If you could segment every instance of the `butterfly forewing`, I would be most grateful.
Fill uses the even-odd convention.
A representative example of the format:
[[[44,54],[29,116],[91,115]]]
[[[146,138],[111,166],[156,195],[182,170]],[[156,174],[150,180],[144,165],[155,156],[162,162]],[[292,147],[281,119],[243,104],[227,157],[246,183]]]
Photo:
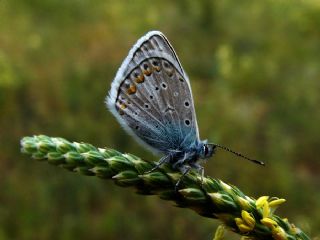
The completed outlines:
[[[142,37],[130,51],[128,56],[121,66],[113,83],[107,102],[110,109],[126,130],[152,149],[158,152],[168,153],[174,151],[184,150],[199,140],[197,124],[189,80],[184,72],[174,51],[166,38],[159,32],[149,32],[146,36]]]

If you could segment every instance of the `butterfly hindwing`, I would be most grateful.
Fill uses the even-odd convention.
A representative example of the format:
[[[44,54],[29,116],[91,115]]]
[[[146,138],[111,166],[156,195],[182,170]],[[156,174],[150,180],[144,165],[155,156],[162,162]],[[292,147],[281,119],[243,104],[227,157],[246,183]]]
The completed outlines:
[[[199,139],[198,129],[191,90],[189,81],[173,49],[166,38],[159,32],[153,31],[142,37],[130,51],[128,56],[125,60],[120,68],[112,85],[107,101],[108,106],[111,111],[117,118],[125,129],[143,143],[153,150],[157,152],[169,153],[171,151],[185,149]]]

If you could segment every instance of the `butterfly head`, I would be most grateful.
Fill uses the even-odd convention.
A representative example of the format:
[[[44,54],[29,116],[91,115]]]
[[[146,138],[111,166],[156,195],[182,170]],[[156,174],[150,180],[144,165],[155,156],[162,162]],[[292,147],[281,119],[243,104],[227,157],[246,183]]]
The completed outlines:
[[[213,144],[207,143],[205,140],[201,145],[200,154],[199,154],[201,159],[204,159],[209,158],[214,154],[216,146]]]

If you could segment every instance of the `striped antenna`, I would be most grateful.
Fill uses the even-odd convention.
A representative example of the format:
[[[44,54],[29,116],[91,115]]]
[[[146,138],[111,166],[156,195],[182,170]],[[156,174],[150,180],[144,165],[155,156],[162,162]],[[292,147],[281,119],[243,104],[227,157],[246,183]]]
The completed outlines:
[[[265,163],[264,162],[249,158],[245,156],[240,153],[236,152],[232,150],[227,147],[216,144],[212,144],[215,146],[220,148],[224,150],[232,153],[237,156],[245,159],[257,164],[265,166]]]

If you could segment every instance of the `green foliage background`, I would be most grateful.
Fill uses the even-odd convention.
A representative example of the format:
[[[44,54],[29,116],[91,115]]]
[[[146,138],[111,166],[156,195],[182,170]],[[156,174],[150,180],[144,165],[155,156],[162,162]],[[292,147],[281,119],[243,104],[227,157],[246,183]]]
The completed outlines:
[[[320,236],[320,176],[319,130],[320,110],[320,2],[316,0],[215,1],[211,0],[148,1],[76,0],[63,1],[49,0],[0,0],[0,235],[1,239],[211,239],[218,222],[200,217],[192,212],[171,207],[168,203],[153,197],[143,197],[115,186],[110,182],[73,174],[45,164],[37,163],[19,154],[19,141],[22,136],[40,134],[63,137],[70,140],[90,142],[98,146],[107,146],[153,160],[157,159],[134,142],[132,138],[126,135],[117,122],[105,108],[104,99],[117,70],[132,44],[147,31],[157,29],[165,33],[175,48],[191,80],[201,136],[267,162],[267,167],[263,168],[241,160],[227,153],[219,152],[206,164],[206,174],[219,178],[237,186],[246,193],[254,197],[265,195],[283,197],[289,201],[279,209],[279,214],[287,217],[311,236]],[[234,234],[228,234],[226,239],[239,239]]]

